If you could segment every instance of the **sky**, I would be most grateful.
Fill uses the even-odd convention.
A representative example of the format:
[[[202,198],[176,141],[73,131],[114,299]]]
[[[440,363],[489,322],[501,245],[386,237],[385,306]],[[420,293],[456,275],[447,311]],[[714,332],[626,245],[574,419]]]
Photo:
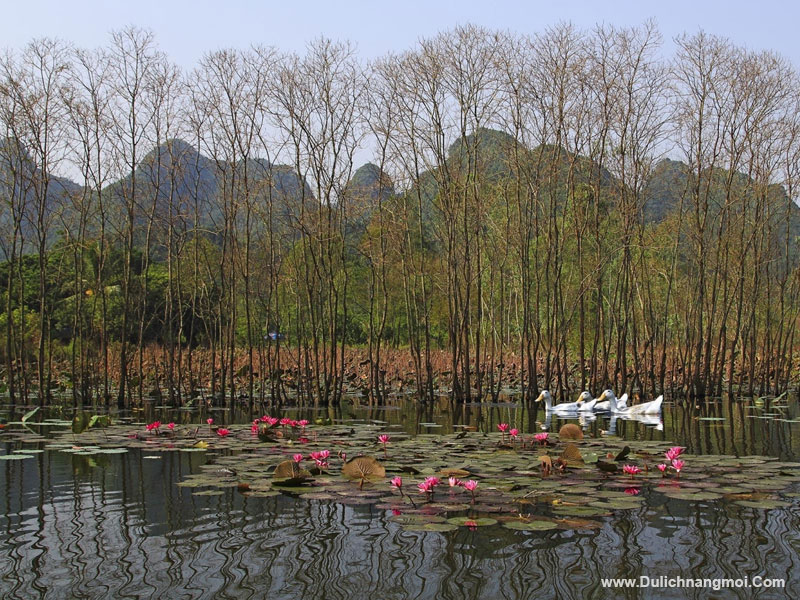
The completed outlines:
[[[600,0],[496,1],[387,1],[245,0],[93,0],[10,0],[5,3],[0,20],[0,47],[20,48],[36,37],[56,37],[86,48],[107,44],[110,31],[133,24],[153,31],[160,46],[181,68],[192,69],[206,52],[227,48],[244,48],[252,44],[273,46],[281,50],[302,52],[307,42],[321,36],[354,42],[361,56],[368,59],[410,48],[421,37],[427,37],[460,24],[469,23],[521,33],[534,33],[564,20],[584,29],[602,23],[624,26],[638,25],[648,18],[654,18],[665,40],[665,52],[670,52],[673,38],[681,33],[702,30],[729,38],[738,44],[756,50],[774,50],[791,60],[796,67],[800,67],[800,44],[797,39],[797,24],[800,20],[800,3],[784,0],[745,1],[669,0],[665,2]]]
[[[418,40],[467,23],[519,33],[533,34],[564,21],[588,30],[597,25],[638,26],[648,19],[654,19],[663,36],[665,57],[673,53],[675,36],[700,30],[726,37],[752,50],[773,50],[786,57],[800,70],[800,45],[796,28],[800,20],[800,4],[789,0],[731,0],[727,2],[703,0],[632,1],[602,0],[482,0],[441,1],[287,0],[5,0],[0,17],[0,48],[20,49],[33,38],[56,37],[79,47],[90,48],[107,45],[112,31],[133,25],[153,31],[158,46],[186,72],[196,67],[204,54],[226,48],[246,48],[252,45],[272,46],[282,51],[303,52],[307,43],[320,37],[352,42],[363,59],[373,59],[390,52],[400,52],[412,48]],[[369,150],[357,152],[356,161],[359,165],[370,158]],[[78,173],[62,165],[63,174],[79,181]]]

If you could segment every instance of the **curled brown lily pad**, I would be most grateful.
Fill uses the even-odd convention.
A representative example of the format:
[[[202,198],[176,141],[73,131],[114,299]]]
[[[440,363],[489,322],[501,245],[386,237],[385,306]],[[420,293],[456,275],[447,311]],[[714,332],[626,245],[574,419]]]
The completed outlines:
[[[361,487],[365,481],[374,481],[379,480],[385,477],[385,467],[374,458],[369,456],[360,456],[350,460],[342,466],[342,475],[352,480],[358,480]]]
[[[291,487],[301,485],[311,480],[312,476],[307,470],[303,469],[294,461],[287,460],[278,464],[273,474],[273,481],[283,486]]]
[[[582,440],[584,436],[583,432],[579,426],[573,423],[568,423],[561,427],[559,431],[559,437],[564,440],[568,439],[573,440]]]

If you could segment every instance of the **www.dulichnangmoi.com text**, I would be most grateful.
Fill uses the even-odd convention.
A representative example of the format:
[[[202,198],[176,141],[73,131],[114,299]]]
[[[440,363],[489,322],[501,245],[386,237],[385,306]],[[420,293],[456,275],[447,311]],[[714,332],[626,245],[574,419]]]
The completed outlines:
[[[652,577],[643,575],[638,578],[606,578],[600,580],[603,588],[687,588],[710,589],[716,591],[723,589],[768,588],[781,589],[785,587],[785,579],[779,578],[768,578],[761,576],[735,578],[689,578],[678,576],[666,576]]]

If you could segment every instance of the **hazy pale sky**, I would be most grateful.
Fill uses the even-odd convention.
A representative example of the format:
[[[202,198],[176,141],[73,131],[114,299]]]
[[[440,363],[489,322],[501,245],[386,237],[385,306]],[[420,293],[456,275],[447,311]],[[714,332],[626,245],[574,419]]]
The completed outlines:
[[[672,38],[685,31],[694,32],[699,29],[725,36],[752,49],[777,50],[800,68],[800,44],[797,40],[800,6],[791,0],[740,1],[669,0],[665,2],[596,0],[501,1],[380,1],[214,0],[6,0],[0,20],[0,47],[20,47],[35,37],[58,37],[85,48],[106,44],[111,30],[133,24],[153,30],[161,48],[184,69],[194,67],[204,52],[229,47],[246,47],[252,44],[272,45],[282,50],[301,50],[309,40],[322,36],[355,42],[362,57],[371,59],[388,51],[408,50],[418,39],[465,22],[530,34],[562,20],[586,29],[599,23],[636,26],[648,18],[655,18],[670,50]]]

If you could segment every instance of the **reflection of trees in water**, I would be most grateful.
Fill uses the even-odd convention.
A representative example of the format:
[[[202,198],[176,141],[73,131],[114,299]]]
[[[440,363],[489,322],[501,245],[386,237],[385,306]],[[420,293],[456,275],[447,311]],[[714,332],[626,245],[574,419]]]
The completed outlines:
[[[687,403],[678,403],[665,412],[665,437],[686,446],[689,452],[700,454],[759,455],[776,456],[786,460],[794,460],[800,457],[800,438],[798,434],[798,423],[789,422],[797,418],[800,411],[793,401],[785,408],[780,405],[776,408],[767,401],[763,407],[755,406],[751,401],[725,399],[699,407]],[[719,419],[715,421],[703,420],[708,418]]]
[[[588,438],[612,434],[627,439],[650,440],[669,440],[686,447],[689,453],[743,455],[769,455],[788,460],[800,459],[800,422],[790,422],[800,417],[800,406],[792,398],[785,409],[781,403],[776,409],[768,400],[762,407],[755,407],[751,400],[727,399],[707,402],[700,407],[682,399],[665,404],[662,431],[651,424],[618,418],[615,422],[608,414],[585,415],[563,418],[517,402],[519,396],[501,396],[501,404],[481,403],[457,403],[442,395],[430,403],[420,403],[406,397],[389,397],[384,406],[378,407],[363,398],[348,397],[337,407],[287,407],[269,410],[258,406],[254,413],[242,407],[223,410],[193,412],[162,409],[146,403],[144,411],[135,413],[138,419],[146,421],[173,421],[179,425],[195,426],[211,415],[218,424],[249,423],[266,412],[276,416],[308,419],[312,424],[319,418],[342,422],[352,419],[377,420],[411,434],[422,433],[452,434],[461,430],[460,425],[475,427],[482,432],[495,432],[498,422],[508,422],[526,434],[533,434],[545,427],[550,431],[557,431],[565,423],[572,422],[580,424]],[[25,411],[18,410],[8,414],[7,421],[17,420]],[[418,424],[435,422],[442,426],[431,430]],[[713,421],[699,420],[708,417],[723,420]],[[61,417],[60,413],[54,412],[52,416]],[[44,410],[45,418],[51,414]]]
[[[0,472],[0,507],[5,516],[0,541],[5,559],[0,564],[0,586],[4,598],[39,596],[104,598],[131,595],[158,597],[303,598],[467,598],[592,597],[601,594],[600,577],[679,576],[707,577],[788,577],[787,597],[795,596],[800,584],[797,555],[800,550],[800,518],[788,510],[756,511],[729,504],[694,504],[667,499],[650,491],[643,508],[615,513],[598,531],[515,532],[499,528],[465,529],[446,534],[403,531],[383,511],[370,507],[295,500],[282,496],[266,498],[243,497],[234,489],[224,489],[220,496],[194,496],[191,489],[174,485],[203,462],[195,453],[165,453],[155,461],[136,449],[127,454],[109,456],[104,467],[81,468],[90,457],[48,453],[16,463],[8,462]]]

